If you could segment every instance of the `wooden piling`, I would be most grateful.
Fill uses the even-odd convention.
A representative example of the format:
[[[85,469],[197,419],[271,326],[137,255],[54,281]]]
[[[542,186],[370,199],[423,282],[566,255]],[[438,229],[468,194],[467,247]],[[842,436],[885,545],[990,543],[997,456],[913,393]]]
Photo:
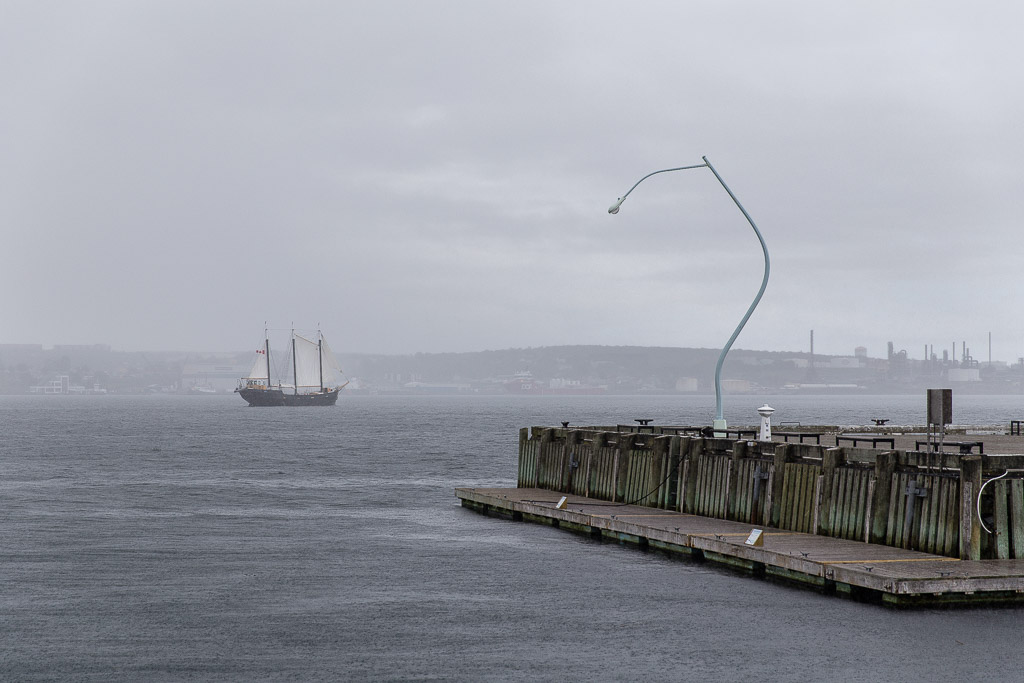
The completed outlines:
[[[951,478],[945,478],[946,492],[944,497],[945,505],[945,535],[942,542],[942,555],[957,556],[959,541],[959,507],[958,503],[960,492],[960,486],[958,481]]]
[[[874,543],[883,543],[885,539],[889,515],[890,496],[892,488],[893,475],[901,454],[897,451],[884,451],[877,456],[875,464],[873,494],[870,501],[872,522],[868,534],[868,541]]]
[[[834,535],[834,509],[833,496],[838,494],[838,488],[839,480],[838,471],[845,461],[843,448],[827,448],[822,455],[822,479],[821,497],[819,508],[819,528],[817,532],[826,535]]]
[[[962,459],[961,478],[960,524],[960,558],[966,560],[978,560],[981,556],[981,531],[976,512],[982,477],[982,460],[980,456],[966,456]]]
[[[671,465],[669,455],[672,437],[668,436],[658,436],[651,441],[651,463],[649,480],[650,504],[655,507],[664,509],[667,505],[668,501],[667,493],[671,490],[669,479],[671,478]]]
[[[680,439],[675,447],[678,454],[678,480],[676,484],[677,493],[674,509],[680,512],[686,512],[686,485],[690,463],[689,455],[691,447],[691,437],[685,436],[676,438]]]
[[[580,462],[579,445],[582,441],[582,433],[578,430],[565,430],[564,434],[562,462],[562,484],[560,490],[571,492],[575,492],[574,485]]]
[[[599,441],[598,436],[593,435],[589,444],[591,453],[591,462],[588,480],[589,496],[609,500],[609,480],[611,472],[610,461],[613,457],[611,449]]]
[[[728,468],[726,500],[726,519],[737,520],[737,511],[739,484],[739,473],[741,461],[746,457],[748,446],[745,441],[738,441],[734,443],[732,456],[729,461]]]
[[[790,444],[786,443],[780,446],[777,446],[775,452],[773,460],[773,476],[771,490],[772,498],[770,526],[778,528],[780,524],[781,512],[784,488],[784,473],[785,465],[790,458],[793,449]]]
[[[691,438],[689,445],[689,451],[686,456],[687,461],[684,485],[684,512],[693,513],[696,505],[696,494],[698,479],[699,469],[697,461],[704,449],[704,438]]]
[[[1011,518],[1012,529],[1011,534],[1013,553],[1013,557],[1018,558],[1024,558],[1024,480],[1017,479],[1010,482]]]
[[[517,482],[518,487],[536,487],[536,455],[534,449],[534,443],[529,437],[529,428],[524,427],[519,430],[519,464]]]
[[[1010,532],[1009,513],[1007,505],[1008,492],[1006,480],[999,480],[992,483],[993,499],[993,511],[994,519],[993,528],[995,555],[996,559],[1008,559],[1010,555]]]

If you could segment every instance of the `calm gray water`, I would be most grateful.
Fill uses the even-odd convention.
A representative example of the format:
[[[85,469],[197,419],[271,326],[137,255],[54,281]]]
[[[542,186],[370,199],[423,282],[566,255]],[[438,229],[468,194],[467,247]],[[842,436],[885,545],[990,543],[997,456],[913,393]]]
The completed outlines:
[[[110,397],[2,397],[0,403],[0,678],[6,680],[623,680],[1022,680],[1021,609],[893,612],[538,526],[487,518],[458,507],[454,486],[514,486],[518,427],[535,424],[628,422],[646,416],[663,423],[707,423],[713,415],[713,397],[343,397],[335,409],[251,409],[235,397]],[[855,424],[883,416],[899,423],[923,423],[924,397],[767,397],[780,421]],[[1022,397],[954,397],[956,422],[1005,422],[1024,413]],[[752,424],[765,397],[725,397],[729,422]]]

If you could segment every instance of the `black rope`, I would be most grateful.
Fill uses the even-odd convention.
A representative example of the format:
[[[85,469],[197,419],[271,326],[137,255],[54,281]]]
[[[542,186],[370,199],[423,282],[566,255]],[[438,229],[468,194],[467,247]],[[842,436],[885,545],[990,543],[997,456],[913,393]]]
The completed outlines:
[[[668,480],[674,472],[673,468],[669,468],[669,472],[657,486],[645,494],[631,501],[625,502],[587,503],[584,505],[591,506],[623,506],[632,505],[652,495],[662,487]],[[558,501],[523,500],[519,502],[534,503],[555,503]]]
[[[662,481],[653,489],[644,495],[629,502],[616,503],[615,505],[621,506],[632,505],[651,496],[663,486],[673,474],[673,468],[667,468],[669,469],[668,473]]]
[[[634,504],[645,499],[657,491],[667,482],[674,472],[674,468],[669,468],[668,474],[655,487],[645,494],[631,501],[625,502],[587,502],[584,504],[588,507],[626,506]],[[525,500],[521,502],[545,503],[550,502],[558,502],[556,501],[543,501]]]

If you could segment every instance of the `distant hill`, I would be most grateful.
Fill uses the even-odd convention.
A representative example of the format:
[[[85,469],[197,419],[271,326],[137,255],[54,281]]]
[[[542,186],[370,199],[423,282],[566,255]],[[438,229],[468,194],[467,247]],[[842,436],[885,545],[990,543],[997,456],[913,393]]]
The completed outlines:
[[[420,353],[405,355],[337,354],[355,392],[502,392],[520,388],[531,391],[633,393],[714,392],[714,369],[720,350],[701,348],[576,345],[520,348],[458,353]],[[810,355],[806,352],[732,350],[722,368],[723,390],[727,393],[751,393],[776,391],[910,393],[926,387],[952,386],[960,392],[1014,394],[1024,393],[1024,364],[912,360],[902,351],[885,359],[845,356]],[[237,378],[251,367],[254,352],[118,352],[105,345],[68,345],[45,348],[36,344],[0,345],[0,393],[21,394],[65,376],[68,384],[118,393],[153,391],[188,391],[201,383],[215,386],[218,391],[231,391]]]
[[[697,381],[699,391],[713,387],[713,373],[720,349],[657,347],[579,345],[522,348],[462,353],[421,353],[405,356],[343,355],[341,360],[349,373],[372,384],[401,386],[409,382],[442,383],[503,382],[525,373],[540,381],[563,380],[590,386],[604,386],[615,392],[675,392],[680,379]],[[795,378],[804,381],[798,365],[808,363],[808,354],[785,352],[751,351],[736,349],[731,352],[723,369],[723,376],[759,383],[776,383]]]

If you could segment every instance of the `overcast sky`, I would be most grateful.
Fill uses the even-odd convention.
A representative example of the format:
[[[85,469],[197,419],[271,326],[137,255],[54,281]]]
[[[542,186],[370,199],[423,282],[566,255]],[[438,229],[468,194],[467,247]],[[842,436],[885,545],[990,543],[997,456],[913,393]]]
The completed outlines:
[[[383,353],[459,351],[565,344],[721,347],[759,289],[764,259],[752,229],[707,168],[656,175],[638,187],[613,217],[607,207],[649,171],[711,160],[761,229],[772,257],[772,281],[735,348],[801,351],[813,328],[817,353],[884,355],[887,340],[916,358],[966,343],[976,358],[1002,360],[1024,357],[1022,190],[1024,165],[1023,6],[1018,3],[888,2],[368,2],[39,2],[3,2],[0,17],[2,267],[0,271],[0,343],[107,343],[121,350],[244,350],[258,345],[264,327],[322,328],[337,351]]]

